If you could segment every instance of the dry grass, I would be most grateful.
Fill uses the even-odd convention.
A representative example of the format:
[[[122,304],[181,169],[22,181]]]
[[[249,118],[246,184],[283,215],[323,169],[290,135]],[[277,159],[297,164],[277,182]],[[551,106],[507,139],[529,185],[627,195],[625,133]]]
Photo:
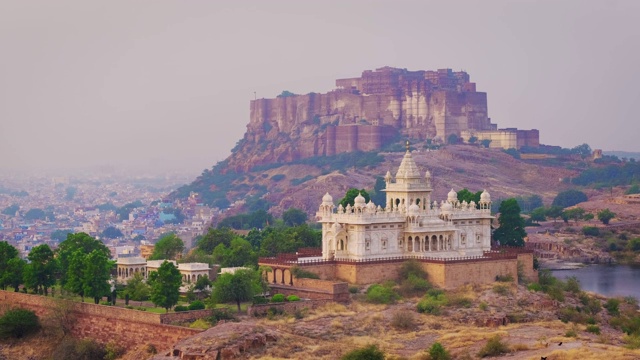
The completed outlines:
[[[640,358],[640,351],[632,351],[621,348],[615,348],[607,349],[607,351],[596,351],[592,348],[582,347],[582,348],[567,350],[554,350],[548,357],[555,360],[634,360]],[[535,357],[536,360],[540,357]],[[534,360],[534,357],[530,358]]]

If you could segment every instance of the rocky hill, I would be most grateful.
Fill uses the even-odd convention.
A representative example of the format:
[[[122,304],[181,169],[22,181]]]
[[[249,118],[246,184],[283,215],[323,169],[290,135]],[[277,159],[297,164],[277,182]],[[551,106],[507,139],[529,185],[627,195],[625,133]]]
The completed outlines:
[[[287,163],[258,166],[248,171],[238,172],[228,168],[227,161],[221,162],[211,170],[207,170],[191,184],[177,190],[173,196],[186,196],[192,191],[198,192],[206,203],[215,206],[231,205],[232,212],[247,210],[247,206],[259,199],[266,200],[271,206],[270,212],[276,215],[293,206],[314,214],[323,195],[328,192],[337,200],[351,187],[373,189],[377,177],[383,177],[388,170],[395,174],[405,151],[396,152],[366,153],[359,152],[326,157],[316,157]],[[433,177],[434,199],[443,200],[451,188],[455,190],[466,188],[472,191],[486,190],[490,192],[494,201],[503,198],[536,194],[542,196],[546,203],[550,203],[554,196],[567,186],[559,179],[574,176],[577,172],[560,167],[549,167],[517,159],[500,150],[488,149],[467,145],[449,145],[437,150],[413,150],[413,157],[422,172],[430,171]]]

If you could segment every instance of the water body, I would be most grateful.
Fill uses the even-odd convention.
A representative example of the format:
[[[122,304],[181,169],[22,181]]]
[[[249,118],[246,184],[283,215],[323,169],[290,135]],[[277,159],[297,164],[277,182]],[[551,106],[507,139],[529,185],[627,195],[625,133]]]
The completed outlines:
[[[568,277],[575,276],[580,282],[582,289],[608,296],[632,296],[640,300],[640,266],[618,265],[591,265],[580,269],[572,270],[553,270],[552,274],[556,277],[564,280]]]

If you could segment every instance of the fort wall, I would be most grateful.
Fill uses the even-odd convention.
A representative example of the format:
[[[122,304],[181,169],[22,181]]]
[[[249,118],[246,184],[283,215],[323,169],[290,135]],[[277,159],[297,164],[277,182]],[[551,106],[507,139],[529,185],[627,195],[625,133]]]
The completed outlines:
[[[72,313],[73,321],[69,324],[72,336],[82,339],[91,338],[102,344],[114,341],[124,348],[129,349],[142,344],[153,344],[158,350],[168,348],[181,339],[197,334],[203,330],[180,327],[162,324],[161,314],[151,313],[115,307],[76,302],[35,295],[4,291],[0,291],[0,313],[4,313],[8,308],[22,308],[34,311],[41,319],[52,315],[55,310],[65,308]]]

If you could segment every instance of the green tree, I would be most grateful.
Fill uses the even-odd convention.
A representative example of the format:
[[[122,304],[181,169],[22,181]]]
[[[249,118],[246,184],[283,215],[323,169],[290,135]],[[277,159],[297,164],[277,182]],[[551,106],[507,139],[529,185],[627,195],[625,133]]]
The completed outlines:
[[[538,223],[538,222],[547,220],[546,219],[547,214],[546,216],[547,210],[543,207],[539,207],[535,209],[530,213],[530,217],[531,221]]]
[[[481,194],[482,194],[482,191],[477,191],[479,192],[474,193],[465,188],[457,192],[457,197],[459,202],[467,201],[465,202],[469,203],[473,201],[477,204],[479,203]]]
[[[65,279],[66,277],[64,288],[72,293],[79,295],[81,297],[81,301],[84,302],[84,292],[85,270],[85,262],[86,254],[80,249],[78,249],[72,253],[68,259],[68,265],[65,272]]]
[[[368,203],[370,199],[370,197],[366,190],[363,189],[359,190],[355,188],[350,188],[347,192],[343,198],[339,201],[339,204],[346,208],[348,204],[349,205],[354,206],[355,199],[358,195],[362,195],[362,197],[364,197],[366,203]]]
[[[110,286],[109,282],[111,269],[113,268],[113,264],[105,254],[99,250],[94,250],[85,257],[84,262],[85,271],[84,269],[83,290],[85,296],[94,298],[94,304],[99,304],[102,297],[110,295]]]
[[[141,273],[139,272],[135,272],[132,278],[129,279],[125,288],[125,294],[127,294],[131,300],[138,301],[143,301],[148,300],[150,296],[151,290],[150,286],[146,283]]]
[[[86,255],[95,250],[98,250],[104,253],[107,258],[110,258],[111,254],[110,250],[100,241],[95,239],[87,234],[82,232],[78,233],[68,234],[67,239],[60,243],[59,247],[56,251],[58,260],[60,265],[60,284],[65,287],[68,277],[71,256],[75,252],[79,250],[82,254]]]
[[[57,264],[52,251],[48,245],[42,244],[31,249],[28,258],[30,262],[25,269],[25,285],[29,288],[33,289],[38,293],[42,292],[46,297],[48,294],[48,289],[55,284],[55,275],[57,268]]]
[[[488,139],[484,139],[480,141],[481,145],[485,148],[489,148],[490,144],[492,140]]]
[[[237,236],[230,228],[226,227],[227,228],[209,228],[208,232],[197,242],[197,248],[206,254],[212,254],[213,250],[220,244],[224,244],[226,247],[230,247],[231,240]]]
[[[196,280],[195,289],[198,290],[202,291],[207,289],[212,284],[207,275],[203,276]]]
[[[220,303],[231,302],[235,302],[237,305],[238,312],[241,312],[241,302],[251,300],[255,294],[262,290],[261,284],[263,280],[258,272],[254,270],[245,269],[241,269],[232,274],[228,273],[222,274],[216,279],[212,296],[213,300]]]
[[[13,287],[15,292],[19,292],[19,286],[22,284],[24,275],[24,269],[26,265],[26,261],[17,257],[10,259],[7,263],[5,274],[0,276],[0,281],[3,285],[3,290],[5,286],[9,286]]]
[[[582,191],[571,189],[572,190],[567,190],[559,193],[554,199],[552,205],[557,206],[564,208],[573,206],[579,203],[584,202],[588,200],[587,196]]]
[[[386,188],[386,183],[382,177],[377,177],[375,183],[373,192],[370,195],[370,200],[375,203],[374,204],[378,205],[385,206],[386,202],[386,194],[383,190],[387,189]]]
[[[515,198],[511,198],[502,202],[500,206],[499,228],[494,231],[494,239],[500,243],[501,245],[523,247],[524,245],[524,238],[526,235],[524,220],[520,214],[520,208]]]
[[[585,214],[585,210],[584,209],[579,207],[574,207],[576,208],[569,209],[564,211],[565,215],[567,218],[572,219],[577,223],[579,220],[583,218]]]
[[[41,209],[37,208],[34,208],[27,211],[24,217],[27,220],[41,220],[45,219],[46,215],[45,211]]]
[[[179,297],[179,289],[182,282],[182,277],[178,269],[177,269],[172,262],[164,261],[157,272],[152,272],[151,291],[151,300],[155,305],[160,306],[166,309],[166,313],[172,307],[178,303]]]
[[[459,138],[456,134],[452,134],[447,137],[447,143],[450,144],[458,144],[459,142]]]
[[[472,136],[468,139],[468,143],[471,144],[475,144],[478,140],[478,138],[474,136]]]
[[[114,239],[123,237],[123,233],[118,229],[112,226],[108,226],[102,233],[102,237],[109,239]]]
[[[18,258],[18,250],[7,242],[3,240],[0,244],[0,286],[4,291],[6,288],[6,286],[10,285],[8,269],[9,267],[9,262],[11,259]]]
[[[307,219],[307,213],[299,209],[295,208],[291,208],[283,213],[282,218],[286,226],[297,226],[306,223]]]
[[[175,259],[177,255],[182,253],[185,247],[183,241],[173,233],[170,233],[163,236],[156,242],[153,253],[150,258],[152,260]]]
[[[586,144],[579,145],[571,149],[571,152],[574,154],[580,155],[583,159],[592,156],[592,150],[591,148],[588,144],[584,143]]]
[[[640,194],[640,186],[636,183],[629,187],[625,192],[625,194]]]
[[[551,218],[555,220],[553,221],[556,222],[556,220],[562,216],[563,212],[563,208],[560,206],[555,205],[546,209],[546,216]]]
[[[250,243],[247,240],[237,237],[232,240],[230,245],[227,249],[224,244],[220,244],[214,249],[213,254],[214,261],[218,263],[223,267],[233,267],[249,265],[257,265],[257,256]]]
[[[10,216],[14,216],[19,209],[20,208],[19,205],[15,204],[12,204],[4,209],[2,212],[2,214]]]
[[[609,224],[610,220],[616,217],[616,214],[611,211],[607,208],[607,209],[602,210],[597,214],[598,218],[602,223],[606,225]]]

